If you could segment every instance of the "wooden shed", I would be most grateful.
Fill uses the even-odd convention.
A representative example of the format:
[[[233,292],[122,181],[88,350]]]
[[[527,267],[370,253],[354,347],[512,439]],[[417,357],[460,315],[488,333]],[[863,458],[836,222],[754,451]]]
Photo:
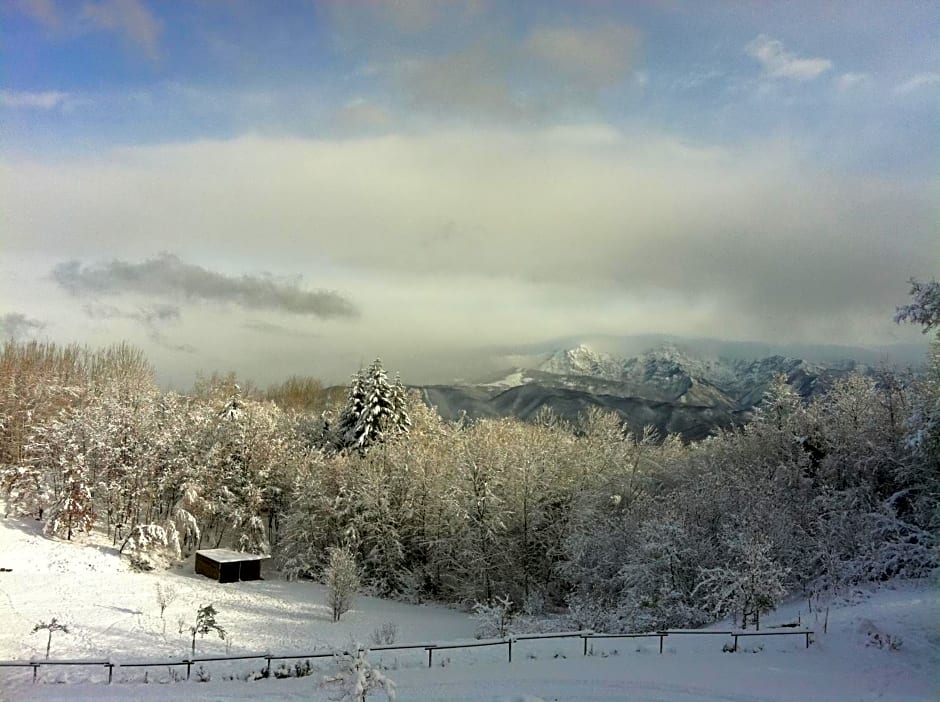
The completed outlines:
[[[268,556],[239,552],[227,549],[208,549],[197,551],[195,557],[195,572],[223,583],[261,579],[261,564]]]

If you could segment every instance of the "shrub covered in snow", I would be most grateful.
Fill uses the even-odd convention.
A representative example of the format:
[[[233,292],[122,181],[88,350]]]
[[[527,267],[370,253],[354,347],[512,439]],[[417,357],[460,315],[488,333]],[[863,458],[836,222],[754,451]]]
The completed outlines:
[[[485,603],[477,602],[473,604],[471,617],[477,622],[477,638],[505,638],[509,633],[509,628],[514,618],[513,603],[509,597],[505,596],[495,597],[491,602]]]
[[[352,702],[363,702],[374,692],[381,690],[387,700],[396,700],[395,683],[379,669],[372,665],[368,657],[368,650],[359,647],[355,642],[347,651],[335,654],[334,661],[336,669],[334,673],[324,678],[324,685],[333,691],[333,699]]]

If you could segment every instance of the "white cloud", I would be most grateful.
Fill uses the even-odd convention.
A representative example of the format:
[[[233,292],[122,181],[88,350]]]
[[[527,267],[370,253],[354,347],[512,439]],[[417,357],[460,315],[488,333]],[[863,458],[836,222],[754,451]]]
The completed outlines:
[[[933,86],[940,85],[940,72],[923,72],[910,77],[895,88],[895,91],[900,94],[910,93],[925,88]]]
[[[866,73],[847,72],[842,74],[835,79],[836,88],[841,92],[847,92],[865,84],[870,80],[870,76]]]
[[[380,132],[389,128],[392,123],[392,115],[387,109],[364,98],[356,98],[349,101],[340,108],[334,116],[334,121],[341,129],[356,132]]]
[[[832,68],[833,64],[830,60],[822,58],[801,58],[785,50],[782,42],[761,34],[745,46],[745,51],[762,65],[765,73],[768,77],[806,81],[814,79]]]
[[[158,39],[162,29],[161,23],[144,4],[141,0],[102,0],[95,2],[90,0],[84,3],[81,16],[95,28],[120,33],[146,53],[149,58],[156,59],[159,53]]]
[[[72,99],[69,93],[56,91],[34,92],[24,92],[4,90],[0,90],[0,106],[16,109],[28,109],[51,110],[63,107]]]
[[[467,129],[343,139],[275,139],[254,137],[113,150],[97,158],[47,163],[23,161],[2,165],[5,250],[13,260],[45,255],[52,265],[68,259],[93,260],[104,251],[119,260],[144,261],[161,249],[230,277],[261,269],[279,276],[305,275],[320,288],[342,290],[363,313],[359,321],[318,320],[302,329],[322,335],[323,354],[394,346],[405,356],[409,347],[454,348],[619,328],[621,333],[668,332],[785,341],[870,342],[894,330],[890,311],[904,297],[907,278],[935,275],[928,254],[936,239],[931,192],[910,183],[836,175],[811,168],[792,143],[760,142],[732,149],[691,145],[657,132],[623,133],[606,126],[581,126],[529,131]],[[228,334],[222,327],[243,322],[221,318],[174,331],[182,342]],[[294,324],[281,313],[272,313],[271,323]]]

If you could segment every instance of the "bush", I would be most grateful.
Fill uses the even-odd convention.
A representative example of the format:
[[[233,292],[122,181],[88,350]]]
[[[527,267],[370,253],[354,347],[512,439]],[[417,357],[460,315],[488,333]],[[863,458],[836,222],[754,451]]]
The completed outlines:
[[[393,622],[386,622],[379,627],[375,628],[370,636],[371,642],[374,646],[389,645],[394,644],[397,638],[398,632],[398,626]]]
[[[475,602],[473,606],[473,613],[471,617],[477,621],[477,638],[491,638],[495,637],[504,638],[508,635],[509,627],[513,617],[512,609],[513,603],[508,595],[495,598],[491,604]]]
[[[334,687],[339,695],[336,699],[354,702],[363,702],[371,692],[381,689],[389,700],[395,700],[395,683],[372,665],[368,658],[368,651],[360,648],[353,643],[348,652],[336,654],[334,658],[337,669],[335,674],[324,679],[324,684]]]

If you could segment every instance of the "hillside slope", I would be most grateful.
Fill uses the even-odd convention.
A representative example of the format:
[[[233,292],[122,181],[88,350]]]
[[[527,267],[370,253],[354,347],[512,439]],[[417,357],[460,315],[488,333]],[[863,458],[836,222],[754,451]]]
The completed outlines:
[[[513,663],[506,663],[504,647],[439,651],[428,671],[424,651],[373,654],[397,683],[399,701],[633,700],[666,702],[717,701],[755,702],[872,700],[921,701],[940,699],[940,599],[935,583],[898,582],[876,589],[859,589],[830,604],[829,631],[807,650],[800,635],[744,639],[739,653],[722,653],[725,636],[670,636],[663,655],[658,654],[657,639],[593,641],[591,655],[583,657],[579,639],[517,643]],[[0,574],[0,658],[42,657],[46,638],[29,632],[35,621],[58,615],[72,630],[53,639],[52,658],[110,657],[116,660],[158,659],[187,652],[188,642],[177,633],[177,617],[190,617],[199,603],[214,602],[230,635],[231,653],[305,651],[347,645],[351,638],[367,642],[370,632],[387,621],[397,623],[400,642],[469,640],[474,624],[463,614],[442,607],[410,605],[363,597],[339,624],[330,623],[321,587],[308,583],[286,583],[275,576],[260,582],[220,585],[192,573],[190,564],[166,572],[134,573],[106,542],[94,536],[82,544],[44,538],[32,522],[9,518],[0,520],[0,567],[13,569]],[[32,685],[28,671],[0,668],[0,699],[11,701],[138,700],[142,701],[329,700],[333,694],[319,684],[332,666],[327,661],[310,677],[284,680],[224,681],[226,675],[249,675],[261,662],[206,663],[211,682],[169,682],[168,668],[149,668],[147,685],[141,669],[117,669],[115,684],[106,685],[101,667],[42,670],[39,684]],[[765,619],[765,628],[801,617],[803,625],[821,630],[821,619],[807,613],[805,599],[792,601]],[[165,635],[153,594],[156,583],[174,587],[180,595],[168,610]],[[225,653],[225,642],[209,638],[196,640],[198,653]],[[873,645],[872,631],[903,639],[897,650]]]

